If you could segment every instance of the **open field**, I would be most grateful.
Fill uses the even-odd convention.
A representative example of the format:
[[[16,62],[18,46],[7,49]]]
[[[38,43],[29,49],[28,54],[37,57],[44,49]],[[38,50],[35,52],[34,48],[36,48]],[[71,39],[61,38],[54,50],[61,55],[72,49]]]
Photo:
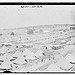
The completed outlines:
[[[75,33],[74,25],[69,25],[63,24],[65,25],[48,25],[32,26],[23,28],[7,29],[1,29],[0,32],[0,69],[8,69],[15,72],[15,71],[22,72],[34,72],[32,71],[39,72],[37,71],[43,72],[47,71],[48,72],[68,72],[66,71],[70,72],[75,71],[74,69],[75,63]],[[50,67],[51,65],[52,69]],[[70,56],[70,60],[69,58]],[[68,65],[65,65],[66,64]]]

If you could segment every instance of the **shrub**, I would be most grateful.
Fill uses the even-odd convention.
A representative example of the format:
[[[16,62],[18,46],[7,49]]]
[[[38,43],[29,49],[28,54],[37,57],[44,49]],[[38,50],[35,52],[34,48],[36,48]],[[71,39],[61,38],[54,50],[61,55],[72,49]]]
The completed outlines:
[[[0,36],[4,35],[0,33]]]
[[[31,35],[32,34],[34,33],[34,30],[32,29],[28,29],[27,34]]]
[[[13,33],[12,31],[11,35],[15,35],[14,31]]]

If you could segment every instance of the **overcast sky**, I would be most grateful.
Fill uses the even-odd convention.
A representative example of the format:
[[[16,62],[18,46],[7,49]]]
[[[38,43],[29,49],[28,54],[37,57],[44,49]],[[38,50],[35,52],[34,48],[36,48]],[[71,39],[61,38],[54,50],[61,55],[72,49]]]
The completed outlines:
[[[11,6],[7,5],[9,6],[2,6],[4,5],[0,6],[0,29],[11,28],[25,27],[30,26],[31,26],[35,25],[33,26],[38,25],[44,25],[48,24],[46,25],[55,24],[75,24],[74,20],[75,22],[75,13],[74,15],[75,11],[74,12],[75,8],[74,6],[72,6],[66,5],[65,7],[64,5],[60,6],[59,5],[57,6],[58,5],[54,6],[49,5],[51,6],[44,6],[41,8],[21,8],[20,5],[16,6],[16,5]]]

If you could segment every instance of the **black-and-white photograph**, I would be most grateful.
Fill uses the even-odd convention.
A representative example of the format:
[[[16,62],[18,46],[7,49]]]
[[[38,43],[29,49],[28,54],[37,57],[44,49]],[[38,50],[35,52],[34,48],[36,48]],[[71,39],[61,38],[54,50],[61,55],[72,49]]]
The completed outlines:
[[[43,73],[60,72],[58,73],[65,72],[75,72],[75,5],[0,5],[0,73],[4,72],[19,73],[33,72],[38,73]]]

